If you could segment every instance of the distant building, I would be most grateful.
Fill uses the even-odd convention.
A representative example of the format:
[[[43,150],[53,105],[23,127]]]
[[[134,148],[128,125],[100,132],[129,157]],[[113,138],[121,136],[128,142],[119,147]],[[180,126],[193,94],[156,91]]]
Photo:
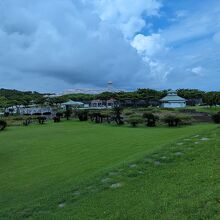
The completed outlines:
[[[80,108],[84,107],[84,103],[70,100],[69,101],[61,104],[61,106],[63,106],[66,110],[74,108]]]
[[[168,96],[166,96],[160,100],[161,104],[161,107],[164,108],[182,108],[186,107],[186,99],[182,98],[183,97],[178,96],[176,91],[170,90],[167,95]]]
[[[90,106],[90,107],[94,108],[98,108],[105,107],[105,104],[103,100],[98,99],[96,100],[92,100]]]
[[[106,101],[107,100],[103,100],[97,99],[99,100],[92,100],[90,104],[90,107],[93,108],[112,108],[118,105],[118,101],[114,99],[110,99]]]
[[[33,105],[26,106],[22,105],[12,106],[5,109],[5,113],[13,114],[24,115],[30,115],[39,114],[52,113],[52,108],[48,106],[39,106],[32,104]]]
[[[189,98],[191,99],[187,99],[186,104],[187,102],[187,105],[191,106],[202,105],[203,103],[203,102],[202,98]]]
[[[119,105],[118,101],[117,100],[112,98],[112,99],[107,100],[106,105],[107,108],[113,108]]]

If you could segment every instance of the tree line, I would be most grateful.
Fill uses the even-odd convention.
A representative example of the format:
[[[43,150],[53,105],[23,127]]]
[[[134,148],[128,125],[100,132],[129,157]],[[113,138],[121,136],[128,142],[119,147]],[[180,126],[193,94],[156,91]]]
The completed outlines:
[[[9,107],[15,105],[22,105],[27,106],[33,103],[35,104],[42,105],[46,104],[49,105],[59,104],[67,101],[72,100],[88,102],[95,99],[107,100],[113,98],[123,103],[123,102],[127,100],[131,100],[134,104],[138,101],[142,100],[149,101],[157,101],[166,96],[168,90],[162,90],[162,91],[151,89],[140,88],[135,91],[129,92],[123,92],[123,91],[115,93],[109,92],[104,92],[100,94],[73,94],[65,95],[57,97],[48,97],[43,94],[36,92],[29,91],[25,92],[19,91],[18,90],[0,89],[0,107],[3,108]],[[178,95],[188,100],[202,99],[203,103],[211,106],[220,105],[220,91],[215,91],[207,92],[195,89],[180,89],[176,91]]]

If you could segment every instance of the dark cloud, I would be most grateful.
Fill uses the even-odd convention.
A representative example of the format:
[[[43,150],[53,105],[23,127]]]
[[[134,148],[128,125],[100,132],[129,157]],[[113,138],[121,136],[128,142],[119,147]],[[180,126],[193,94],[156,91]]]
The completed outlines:
[[[92,84],[98,86],[104,85],[109,80],[113,80],[119,82],[124,82],[130,80],[142,69],[143,65],[142,59],[124,38],[122,34],[118,29],[102,20],[93,12],[91,6],[84,4],[79,1],[63,0],[65,1],[55,0],[50,0],[46,1],[42,0],[35,1],[21,0],[18,1],[9,0],[1,2],[0,9],[0,62],[1,68],[10,66],[10,70],[31,77],[31,75],[49,76],[63,80],[71,84]]]

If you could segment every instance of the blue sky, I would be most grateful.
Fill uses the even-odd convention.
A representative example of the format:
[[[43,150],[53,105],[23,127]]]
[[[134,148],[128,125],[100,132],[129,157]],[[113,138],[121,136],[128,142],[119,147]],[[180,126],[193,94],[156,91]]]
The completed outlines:
[[[220,2],[216,0],[135,0],[37,0],[0,0],[0,87],[27,90],[35,90],[43,92],[57,92],[74,88],[98,88],[105,87],[107,81],[112,80],[116,88],[127,89],[132,89],[148,87],[158,89],[196,88],[206,90],[220,90]]]

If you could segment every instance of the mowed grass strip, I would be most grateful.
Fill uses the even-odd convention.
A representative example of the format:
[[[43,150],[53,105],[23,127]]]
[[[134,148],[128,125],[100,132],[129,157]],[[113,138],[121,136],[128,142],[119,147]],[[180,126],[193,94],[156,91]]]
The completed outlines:
[[[147,219],[175,219],[186,220],[205,219],[216,220],[220,219],[220,184],[219,167],[220,161],[219,157],[220,151],[220,128],[182,140],[181,145],[177,143],[167,146],[153,153],[149,154],[145,157],[130,164],[119,167],[113,171],[114,175],[107,174],[101,177],[101,181],[94,181],[92,186],[89,188],[85,186],[79,189],[76,200],[76,195],[70,193],[62,202],[62,206],[58,206],[52,211],[43,213],[37,212],[32,216],[36,219],[42,219],[43,216],[49,219],[73,219],[77,220],[110,219],[130,219],[140,220]],[[96,191],[91,191],[96,187]]]
[[[48,124],[41,126],[19,127],[11,127],[0,134],[0,212],[2,217],[20,217],[36,209],[36,207],[43,207],[47,210],[50,210],[57,206],[57,202],[61,200],[65,194],[69,192],[81,183],[92,181],[96,176],[123,164],[141,157],[145,154],[151,153],[164,147],[163,146],[185,137],[212,129],[217,126],[209,124],[203,124],[173,129],[164,127],[154,128],[138,128],[120,127],[68,121],[57,124]],[[19,214],[20,210],[24,210]]]

